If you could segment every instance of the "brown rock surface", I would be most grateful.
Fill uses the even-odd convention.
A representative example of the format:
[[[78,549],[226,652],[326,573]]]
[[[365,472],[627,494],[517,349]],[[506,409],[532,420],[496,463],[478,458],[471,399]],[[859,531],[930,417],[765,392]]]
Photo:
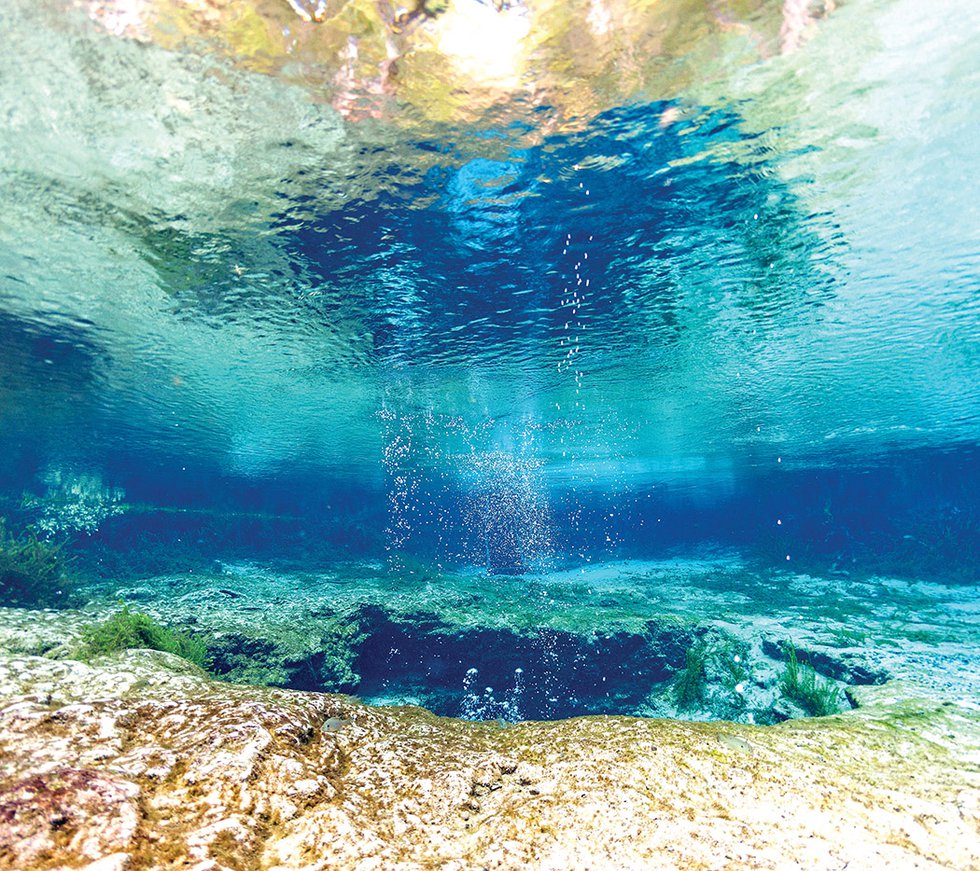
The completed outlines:
[[[183,661],[159,652],[133,651],[93,664],[10,653],[0,657],[0,868],[188,868],[203,869],[452,868],[968,868],[980,866],[977,787],[980,716],[963,706],[915,700],[894,684],[863,690],[862,708],[836,717],[759,727],[601,717],[506,727],[442,719],[415,708],[374,709],[342,697],[244,687],[214,682]]]

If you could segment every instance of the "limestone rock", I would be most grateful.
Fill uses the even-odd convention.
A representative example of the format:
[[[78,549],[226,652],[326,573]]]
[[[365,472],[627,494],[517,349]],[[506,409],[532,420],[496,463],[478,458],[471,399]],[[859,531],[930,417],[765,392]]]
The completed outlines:
[[[345,697],[230,685],[213,681],[165,654],[132,650],[94,665],[17,654],[0,654],[0,868],[124,867],[226,869],[447,868],[972,868],[980,862],[976,781],[980,718],[971,708],[910,698],[905,687],[888,685],[863,691],[861,708],[835,717],[762,727],[602,717],[509,726],[438,718],[418,708],[370,708]]]

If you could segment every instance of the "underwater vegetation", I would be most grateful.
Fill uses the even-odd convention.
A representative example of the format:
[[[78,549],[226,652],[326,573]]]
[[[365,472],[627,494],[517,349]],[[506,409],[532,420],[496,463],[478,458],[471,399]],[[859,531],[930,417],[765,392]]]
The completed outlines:
[[[83,645],[76,653],[76,658],[86,659],[128,649],[153,649],[175,654],[205,669],[210,665],[210,658],[205,644],[201,639],[163,626],[146,614],[132,611],[126,606],[102,623],[87,628],[83,634]]]
[[[40,538],[30,530],[15,535],[7,529],[5,519],[0,517],[0,601],[8,605],[42,607],[65,607],[71,604],[74,581],[68,570],[68,562],[59,543],[53,543]]]
[[[708,651],[707,646],[703,641],[690,646],[686,652],[686,660],[684,668],[678,671],[673,680],[673,688],[678,709],[685,710],[698,706],[702,702],[707,683],[707,661]]]
[[[778,698],[769,700],[760,707],[758,698],[751,701],[745,696],[749,687],[760,688],[763,684],[754,678],[749,646],[746,642],[718,633],[712,633],[707,637],[697,640],[686,649],[683,667],[677,670],[669,684],[668,693],[676,708],[677,715],[683,714],[696,718],[708,712],[714,718],[742,720],[747,717],[753,722],[775,722],[783,716],[772,705]]]
[[[785,696],[798,705],[810,716],[824,716],[840,712],[841,695],[839,687],[831,681],[819,678],[811,664],[799,661],[794,647],[787,643],[784,647],[787,663],[780,685]]]

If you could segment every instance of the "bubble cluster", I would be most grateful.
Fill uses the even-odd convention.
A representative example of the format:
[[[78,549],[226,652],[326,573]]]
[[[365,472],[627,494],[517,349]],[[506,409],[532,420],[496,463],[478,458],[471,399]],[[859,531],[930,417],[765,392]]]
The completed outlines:
[[[466,673],[463,684],[463,700],[461,706],[460,716],[465,719],[479,721],[494,720],[515,723],[523,719],[521,712],[521,704],[525,690],[523,668],[516,668],[514,672],[514,685],[497,698],[493,687],[484,687],[481,692],[478,683],[479,671],[475,668],[470,668]]]
[[[500,574],[521,574],[550,551],[551,540],[548,503],[540,477],[540,463],[501,452],[474,454],[471,460],[473,482],[465,517],[465,522],[475,556],[481,555],[489,572]]]

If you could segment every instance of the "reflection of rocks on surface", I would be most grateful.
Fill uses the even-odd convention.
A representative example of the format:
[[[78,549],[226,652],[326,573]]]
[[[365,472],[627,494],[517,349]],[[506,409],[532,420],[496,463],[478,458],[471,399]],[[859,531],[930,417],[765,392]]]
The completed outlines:
[[[346,698],[216,684],[169,655],[138,651],[95,666],[5,654],[0,657],[0,820],[0,868],[65,867],[107,857],[101,868],[174,868],[197,862],[201,868],[330,868],[435,865],[442,867],[686,868],[695,867],[919,868],[976,866],[977,803],[967,758],[980,737],[978,716],[966,710],[903,698],[901,687],[866,688],[857,694],[868,706],[840,717],[767,728],[610,718],[499,726],[440,719],[417,709],[371,709]]]
[[[644,0],[497,2],[428,0],[393,3],[370,0],[291,0],[279,3],[245,3],[221,0],[190,4],[184,0],[147,0],[136,5],[103,0],[86,4],[90,16],[108,32],[171,49],[207,51],[232,58],[237,64],[297,81],[317,93],[329,92],[336,109],[353,120],[387,116],[385,96],[395,96],[402,112],[398,122],[411,124],[416,116],[432,121],[466,118],[512,103],[520,111],[523,100],[548,111],[555,126],[566,127],[581,119],[633,100],[674,96],[694,78],[699,82],[799,45],[815,26],[816,16],[804,10],[785,10],[782,4],[753,0],[739,4],[698,4]]]

